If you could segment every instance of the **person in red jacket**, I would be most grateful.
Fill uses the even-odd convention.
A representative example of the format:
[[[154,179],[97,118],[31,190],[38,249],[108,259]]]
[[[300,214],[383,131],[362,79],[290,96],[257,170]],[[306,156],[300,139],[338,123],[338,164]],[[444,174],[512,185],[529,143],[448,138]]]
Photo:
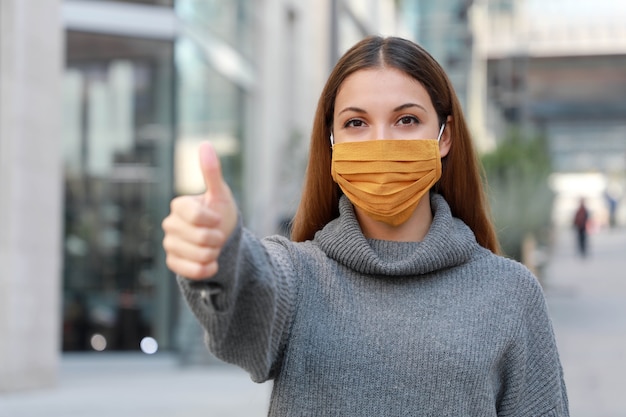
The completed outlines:
[[[573,221],[573,225],[576,231],[578,252],[581,257],[586,257],[587,253],[588,237],[587,239],[588,232],[589,212],[586,206],[584,198],[581,198],[579,204],[578,208],[575,213]]]

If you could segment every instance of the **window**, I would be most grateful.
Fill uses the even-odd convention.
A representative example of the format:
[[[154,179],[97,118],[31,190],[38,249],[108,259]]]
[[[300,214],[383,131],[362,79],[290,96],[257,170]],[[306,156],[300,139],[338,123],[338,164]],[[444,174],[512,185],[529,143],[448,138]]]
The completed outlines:
[[[65,181],[63,350],[139,350],[142,337],[153,337],[164,348],[169,347],[173,306],[170,298],[175,281],[170,277],[162,258],[160,222],[165,215],[172,195],[172,153],[174,137],[173,80],[173,42],[146,40],[69,31],[66,36],[67,58],[64,88],[64,169]]]

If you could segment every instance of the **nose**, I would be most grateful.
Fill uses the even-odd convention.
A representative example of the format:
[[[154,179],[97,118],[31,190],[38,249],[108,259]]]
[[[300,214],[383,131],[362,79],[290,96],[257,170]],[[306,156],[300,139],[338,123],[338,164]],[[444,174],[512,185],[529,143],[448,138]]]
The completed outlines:
[[[391,128],[388,126],[384,124],[379,124],[381,125],[376,125],[374,129],[371,130],[374,132],[374,137],[370,138],[373,140],[377,140],[392,139],[392,135]]]

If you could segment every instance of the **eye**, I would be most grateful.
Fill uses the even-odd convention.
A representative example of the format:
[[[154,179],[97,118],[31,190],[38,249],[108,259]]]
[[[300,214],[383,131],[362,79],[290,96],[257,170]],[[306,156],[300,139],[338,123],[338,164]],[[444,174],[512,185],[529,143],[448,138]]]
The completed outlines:
[[[352,120],[348,120],[344,125],[344,127],[348,128],[351,127],[361,127],[365,125],[364,121],[359,119],[350,119]]]
[[[406,115],[408,116],[403,116],[398,120],[397,124],[400,125],[414,125],[419,124],[419,120],[414,116],[410,116]]]

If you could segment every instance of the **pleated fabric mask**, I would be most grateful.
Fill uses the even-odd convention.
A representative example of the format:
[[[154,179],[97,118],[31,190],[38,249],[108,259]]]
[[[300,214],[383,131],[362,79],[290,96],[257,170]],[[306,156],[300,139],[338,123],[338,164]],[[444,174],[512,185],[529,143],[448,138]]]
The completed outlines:
[[[397,140],[376,140],[338,143],[333,145],[331,168],[331,176],[352,203],[360,208],[370,217],[393,226],[401,225],[411,216],[421,199],[440,178],[442,174],[439,139]]]

